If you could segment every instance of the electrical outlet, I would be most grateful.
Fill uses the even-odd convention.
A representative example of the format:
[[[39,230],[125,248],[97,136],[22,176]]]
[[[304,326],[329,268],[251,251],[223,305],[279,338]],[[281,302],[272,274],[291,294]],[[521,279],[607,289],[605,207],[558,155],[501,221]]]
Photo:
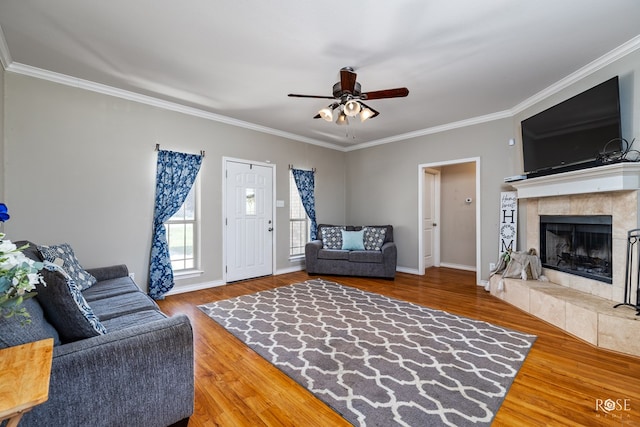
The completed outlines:
[[[496,267],[496,264],[492,262],[493,263],[489,263],[489,267],[490,271],[494,271]]]
[[[135,280],[135,273],[129,273],[128,277],[129,276],[132,280]]]

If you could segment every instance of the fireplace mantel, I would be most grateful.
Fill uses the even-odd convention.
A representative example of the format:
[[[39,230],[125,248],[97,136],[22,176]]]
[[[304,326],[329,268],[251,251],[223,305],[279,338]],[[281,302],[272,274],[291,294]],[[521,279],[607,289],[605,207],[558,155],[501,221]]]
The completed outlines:
[[[640,163],[625,162],[606,165],[585,169],[528,179],[510,183],[517,191],[518,199],[534,198],[567,195],[617,191],[636,190],[640,189]]]

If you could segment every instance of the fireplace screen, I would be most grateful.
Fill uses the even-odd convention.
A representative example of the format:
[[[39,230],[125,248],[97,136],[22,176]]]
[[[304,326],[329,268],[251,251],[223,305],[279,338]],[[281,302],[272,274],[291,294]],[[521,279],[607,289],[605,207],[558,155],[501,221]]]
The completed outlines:
[[[612,217],[607,215],[590,215],[588,216],[540,216],[540,255],[543,267],[581,276],[612,284]]]

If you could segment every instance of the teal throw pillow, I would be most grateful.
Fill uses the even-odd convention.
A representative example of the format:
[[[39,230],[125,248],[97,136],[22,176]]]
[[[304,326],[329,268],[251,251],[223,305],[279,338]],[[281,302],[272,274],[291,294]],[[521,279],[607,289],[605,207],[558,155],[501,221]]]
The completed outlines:
[[[342,250],[364,250],[364,230],[354,231],[350,231],[342,230]]]

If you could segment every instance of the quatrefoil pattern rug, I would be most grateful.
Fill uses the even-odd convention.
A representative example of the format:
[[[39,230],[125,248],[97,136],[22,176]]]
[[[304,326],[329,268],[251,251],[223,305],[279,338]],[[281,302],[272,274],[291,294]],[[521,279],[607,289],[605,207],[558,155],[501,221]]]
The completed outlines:
[[[301,283],[199,306],[201,310],[356,426],[458,426],[490,424],[536,337],[492,324],[455,315],[319,279]]]

